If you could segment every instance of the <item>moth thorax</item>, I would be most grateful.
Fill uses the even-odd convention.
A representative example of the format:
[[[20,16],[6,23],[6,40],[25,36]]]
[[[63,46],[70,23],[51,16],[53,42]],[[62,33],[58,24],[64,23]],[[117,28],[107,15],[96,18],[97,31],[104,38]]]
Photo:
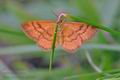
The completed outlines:
[[[61,26],[58,26],[58,29],[56,30],[61,31]]]
[[[67,14],[63,13],[62,13],[58,16],[57,20],[57,24],[61,24],[65,21]]]

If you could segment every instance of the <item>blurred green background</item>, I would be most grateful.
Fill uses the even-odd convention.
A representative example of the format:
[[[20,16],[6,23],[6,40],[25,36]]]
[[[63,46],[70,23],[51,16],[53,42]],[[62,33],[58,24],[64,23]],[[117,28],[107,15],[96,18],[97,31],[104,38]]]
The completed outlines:
[[[120,35],[114,35],[104,31],[100,30],[99,29],[97,33],[93,39],[82,45],[82,47],[74,54],[69,54],[62,49],[61,48],[61,47],[56,48],[54,61],[53,65],[53,69],[50,75],[48,71],[49,65],[49,63],[50,51],[44,51],[36,45],[36,43],[28,38],[23,32],[21,29],[21,24],[26,21],[37,20],[56,20],[56,16],[55,13],[60,12],[62,11],[67,13],[68,14],[78,17],[84,17],[88,19],[97,23],[99,23],[117,31],[120,31],[120,0],[0,0],[0,80],[120,80],[120,46]]]

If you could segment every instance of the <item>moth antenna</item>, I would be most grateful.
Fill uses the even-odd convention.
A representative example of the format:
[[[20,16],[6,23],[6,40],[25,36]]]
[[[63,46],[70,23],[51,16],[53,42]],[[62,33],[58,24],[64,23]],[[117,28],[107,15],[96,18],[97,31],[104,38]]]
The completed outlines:
[[[59,17],[60,14],[65,13],[67,13],[63,10],[51,10],[53,14],[57,17]]]
[[[60,16],[56,13],[58,12],[55,12],[53,9],[52,12],[56,17]]]

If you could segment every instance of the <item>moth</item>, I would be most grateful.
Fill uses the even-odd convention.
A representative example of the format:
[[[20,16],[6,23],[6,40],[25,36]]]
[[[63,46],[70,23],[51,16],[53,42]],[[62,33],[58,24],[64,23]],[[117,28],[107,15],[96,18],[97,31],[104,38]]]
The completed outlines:
[[[91,38],[95,35],[96,31],[96,28],[95,27],[85,23],[81,22],[68,22],[64,21],[64,20],[66,16],[66,14],[64,13],[62,13],[58,16],[57,21],[47,20],[39,20],[31,21],[27,22],[22,25],[22,28],[26,35],[36,42],[38,45],[39,46],[44,49],[47,50],[52,48],[52,45],[54,37],[54,32],[57,24],[59,24],[57,34],[56,38],[55,47],[56,47],[60,44],[65,51],[72,52],[77,50],[82,44],[83,43],[87,40]]]

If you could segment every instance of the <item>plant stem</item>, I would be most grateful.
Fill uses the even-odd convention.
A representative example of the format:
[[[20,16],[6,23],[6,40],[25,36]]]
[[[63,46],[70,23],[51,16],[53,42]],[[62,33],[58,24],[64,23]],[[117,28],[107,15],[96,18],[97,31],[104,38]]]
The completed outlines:
[[[49,72],[51,72],[53,63],[54,56],[55,50],[55,45],[56,41],[57,31],[59,25],[57,24],[54,32],[54,36],[52,46],[52,52],[50,58],[49,68]]]
[[[93,68],[96,72],[101,73],[102,73],[102,70],[94,64],[94,63],[88,51],[85,51],[86,56],[89,63]]]

